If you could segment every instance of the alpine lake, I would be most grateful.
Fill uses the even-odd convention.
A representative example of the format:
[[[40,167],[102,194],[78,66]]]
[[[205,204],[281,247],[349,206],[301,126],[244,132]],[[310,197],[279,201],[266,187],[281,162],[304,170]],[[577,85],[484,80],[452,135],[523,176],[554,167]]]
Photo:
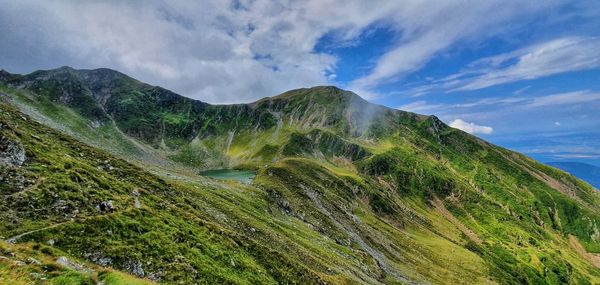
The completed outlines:
[[[224,169],[216,169],[212,170],[201,171],[199,174],[202,176],[209,177],[214,179],[223,180],[229,180],[238,181],[245,184],[251,184],[253,179],[256,175],[256,171],[250,170],[225,169]]]

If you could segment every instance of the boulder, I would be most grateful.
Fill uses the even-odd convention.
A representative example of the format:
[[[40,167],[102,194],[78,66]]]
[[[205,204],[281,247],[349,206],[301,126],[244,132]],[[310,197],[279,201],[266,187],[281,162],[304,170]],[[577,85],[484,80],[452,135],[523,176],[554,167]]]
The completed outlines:
[[[0,137],[0,166],[9,166],[20,167],[24,163],[26,159],[25,150],[23,146],[20,142],[11,140],[4,137]]]
[[[66,257],[65,256],[61,256],[57,258],[56,263],[57,263],[67,268],[80,272],[91,273],[91,269],[89,269],[80,264],[77,263],[70,260]]]

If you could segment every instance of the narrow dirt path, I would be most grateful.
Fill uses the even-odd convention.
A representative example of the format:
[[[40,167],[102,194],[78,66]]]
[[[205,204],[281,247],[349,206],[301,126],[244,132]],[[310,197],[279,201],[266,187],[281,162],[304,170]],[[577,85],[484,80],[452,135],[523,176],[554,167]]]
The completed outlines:
[[[30,231],[11,237],[6,240],[8,243],[15,244],[17,243],[19,239],[30,234],[45,230],[51,229],[68,223],[73,221],[68,220],[70,221],[66,221],[55,224],[41,228]]]
[[[42,177],[43,178],[40,178],[32,185],[21,191],[6,195],[4,196],[7,197],[13,197],[27,193],[32,191],[36,189],[46,178]]]
[[[98,215],[94,215],[79,219],[73,220],[69,220],[61,222],[44,227],[26,232],[20,234],[6,239],[7,242],[13,244],[17,243],[19,239],[30,234],[59,227],[59,226],[74,222],[80,222],[88,220],[93,218],[105,216],[109,216],[117,213],[118,212],[114,212],[112,213],[102,214]],[[131,208],[126,208],[120,211],[125,211]]]
[[[80,221],[84,221],[93,218],[101,216],[110,216],[119,212],[115,211],[114,212],[104,213],[106,214],[94,215],[89,216],[76,220],[69,220],[50,225],[45,227],[29,231],[6,239],[7,243],[15,244],[21,238],[30,234],[45,230],[51,229],[71,222]],[[139,191],[135,191],[132,194],[134,201],[133,209],[134,208],[138,209],[141,208],[141,203],[139,199],[140,193]],[[119,211],[120,212],[126,211],[133,208],[127,207]]]

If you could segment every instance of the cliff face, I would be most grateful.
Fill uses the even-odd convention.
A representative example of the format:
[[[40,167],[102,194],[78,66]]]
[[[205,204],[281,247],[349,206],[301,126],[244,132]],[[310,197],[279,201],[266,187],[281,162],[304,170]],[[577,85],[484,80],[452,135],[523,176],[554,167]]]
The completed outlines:
[[[162,282],[260,284],[292,283],[371,284],[446,284],[505,283],[592,284],[600,282],[598,255],[600,248],[600,196],[592,187],[568,174],[449,127],[434,116],[424,116],[371,104],[352,93],[328,86],[294,90],[249,104],[212,105],[182,97],[163,88],[147,85],[110,69],[78,70],[63,68],[24,75],[0,73],[0,89],[6,102],[0,104],[0,159],[20,162],[0,164],[1,196],[0,231],[15,242],[53,243],[53,247],[99,265],[125,270],[135,275]],[[194,175],[196,170],[227,166],[253,169],[258,172],[252,185],[222,182]],[[100,202],[110,200],[116,204],[116,212],[100,213],[96,208]]]

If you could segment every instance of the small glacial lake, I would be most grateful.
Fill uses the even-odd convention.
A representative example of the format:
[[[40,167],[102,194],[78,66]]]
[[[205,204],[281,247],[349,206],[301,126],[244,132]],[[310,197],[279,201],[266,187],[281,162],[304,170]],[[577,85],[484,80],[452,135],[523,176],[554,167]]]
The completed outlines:
[[[241,182],[247,184],[251,184],[254,177],[255,177],[256,173],[255,171],[249,170],[222,169],[217,169],[213,170],[209,170],[198,173],[203,176],[221,180],[233,180]]]

